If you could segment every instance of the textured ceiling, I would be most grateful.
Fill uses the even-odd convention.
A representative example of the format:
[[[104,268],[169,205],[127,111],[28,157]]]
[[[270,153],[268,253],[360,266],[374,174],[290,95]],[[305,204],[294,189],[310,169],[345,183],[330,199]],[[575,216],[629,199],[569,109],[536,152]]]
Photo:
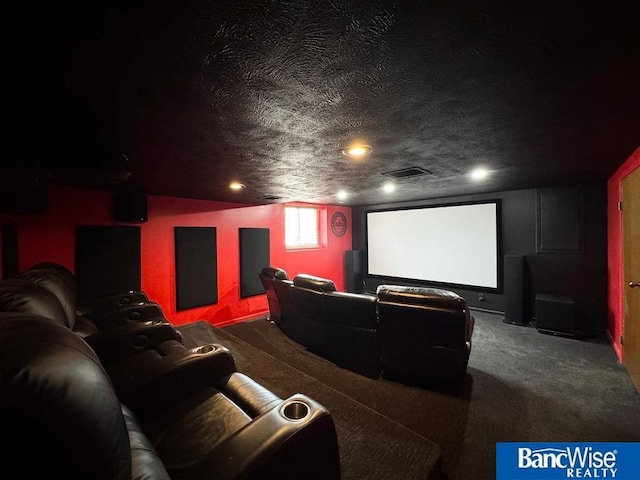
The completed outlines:
[[[144,193],[255,204],[291,201],[359,205],[605,180],[640,144],[640,3],[636,1],[451,1],[331,0],[163,1],[92,2],[14,7],[8,60],[15,75],[7,92],[15,127],[8,130],[12,161],[50,183],[120,189],[133,188]],[[396,191],[385,195],[380,186],[390,179],[382,173],[409,167],[423,167],[429,174],[396,180]],[[370,144],[374,150],[363,160],[353,162],[340,151],[355,140]],[[467,172],[478,165],[490,169],[490,177],[482,183],[472,183]],[[226,186],[235,179],[247,187],[238,193]],[[335,195],[340,189],[350,194],[343,203]]]

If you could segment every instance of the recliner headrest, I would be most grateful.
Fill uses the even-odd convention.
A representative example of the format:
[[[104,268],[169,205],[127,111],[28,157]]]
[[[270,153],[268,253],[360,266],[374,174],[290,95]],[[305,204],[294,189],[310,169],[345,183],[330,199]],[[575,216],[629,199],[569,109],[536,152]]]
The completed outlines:
[[[8,279],[0,282],[0,312],[8,312],[33,315],[49,318],[54,323],[65,327],[70,328],[66,313],[57,297],[47,289],[42,286],[27,280],[19,279]]]
[[[311,290],[322,292],[332,292],[337,290],[335,285],[332,280],[307,274],[299,274],[294,277],[293,282],[294,286],[304,288]]]
[[[276,267],[265,267],[262,269],[262,273],[273,278],[281,280],[289,280],[288,276],[286,271],[280,268]]]
[[[379,302],[398,303],[430,307],[467,310],[467,305],[465,299],[454,292],[448,290],[424,287],[419,287],[392,285],[379,285],[376,290]]]
[[[51,263],[43,263],[30,268],[19,274],[14,278],[28,281],[42,286],[56,296],[63,308],[67,317],[67,323],[69,327],[73,329],[76,323],[77,307],[77,283],[73,274],[64,267],[60,265]]]

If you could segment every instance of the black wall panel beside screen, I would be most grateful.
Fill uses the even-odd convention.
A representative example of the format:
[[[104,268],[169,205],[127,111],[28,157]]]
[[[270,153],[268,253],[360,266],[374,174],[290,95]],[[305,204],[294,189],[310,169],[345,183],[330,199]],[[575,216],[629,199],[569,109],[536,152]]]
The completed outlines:
[[[176,309],[180,310],[218,303],[217,266],[217,240],[215,227],[175,227],[175,257],[176,279]]]
[[[259,274],[264,267],[270,265],[270,237],[268,228],[239,228],[240,254],[240,281],[241,289],[240,296],[243,298],[266,293],[259,277]]]
[[[569,189],[546,188],[537,190],[537,209],[536,213],[537,221],[537,234],[536,253],[583,253],[583,218],[581,190],[577,187]]]
[[[79,292],[82,297],[89,299],[141,289],[141,271],[140,226],[77,226],[76,231],[75,270],[78,281]]]

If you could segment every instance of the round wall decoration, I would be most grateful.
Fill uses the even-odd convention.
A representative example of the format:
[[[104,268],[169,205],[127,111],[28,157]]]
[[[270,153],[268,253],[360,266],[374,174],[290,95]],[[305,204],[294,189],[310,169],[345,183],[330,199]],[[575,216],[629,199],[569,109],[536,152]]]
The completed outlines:
[[[339,237],[344,235],[347,230],[347,220],[345,215],[341,212],[335,212],[331,218],[331,228],[334,235]]]

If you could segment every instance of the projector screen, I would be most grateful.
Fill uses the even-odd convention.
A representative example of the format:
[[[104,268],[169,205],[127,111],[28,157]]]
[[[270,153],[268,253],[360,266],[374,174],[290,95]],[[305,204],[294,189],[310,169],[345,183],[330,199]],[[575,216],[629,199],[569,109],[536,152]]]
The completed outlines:
[[[370,211],[366,213],[367,241],[367,275],[430,283],[465,286],[482,289],[496,290],[500,289],[500,200],[492,200],[487,202],[429,206],[396,210]]]

